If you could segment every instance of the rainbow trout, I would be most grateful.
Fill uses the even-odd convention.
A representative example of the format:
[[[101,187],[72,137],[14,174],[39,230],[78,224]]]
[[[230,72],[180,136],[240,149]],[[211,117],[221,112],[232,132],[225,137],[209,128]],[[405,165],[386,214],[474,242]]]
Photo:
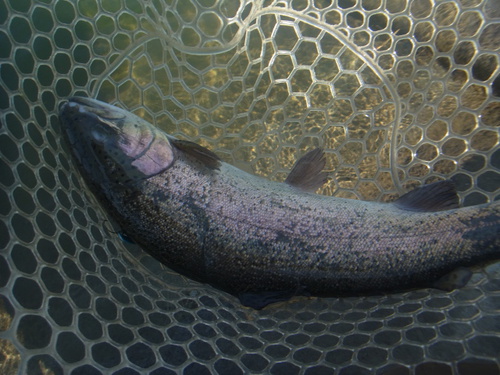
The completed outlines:
[[[443,181],[421,187],[388,204],[327,197],[311,193],[325,182],[324,157],[320,148],[309,152],[297,162],[285,183],[272,182],[246,173],[220,160],[214,153],[194,143],[175,139],[129,112],[96,100],[74,97],[61,104],[60,117],[65,135],[81,172],[92,191],[128,236],[158,260],[180,273],[238,296],[243,304],[256,308],[297,295],[332,296],[374,293],[428,286],[440,279],[444,288],[460,286],[468,281],[467,276],[456,279],[444,276],[459,268],[500,257],[500,202],[458,209],[458,199],[451,182]]]

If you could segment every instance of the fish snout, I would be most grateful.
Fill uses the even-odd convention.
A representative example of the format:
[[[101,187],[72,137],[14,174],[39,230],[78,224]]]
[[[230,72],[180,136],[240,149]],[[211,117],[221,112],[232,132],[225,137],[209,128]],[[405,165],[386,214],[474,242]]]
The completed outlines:
[[[128,112],[118,107],[102,102],[98,100],[89,98],[81,97],[71,97],[65,102],[61,103],[59,109],[61,111],[69,107],[75,110],[80,114],[93,115],[97,116],[101,119],[106,120],[118,120],[126,118],[128,116]]]

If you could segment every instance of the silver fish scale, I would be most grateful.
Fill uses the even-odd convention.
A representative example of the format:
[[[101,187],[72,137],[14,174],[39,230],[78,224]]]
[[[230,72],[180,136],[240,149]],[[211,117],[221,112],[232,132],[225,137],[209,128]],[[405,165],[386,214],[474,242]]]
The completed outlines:
[[[416,185],[448,177],[456,182],[462,204],[470,205],[494,200],[499,192],[500,68],[500,7],[497,0],[430,1],[348,0],[241,1],[236,0],[106,1],[83,0],[47,2],[8,0],[0,2],[0,216],[0,372],[6,374],[126,374],[237,374],[241,373],[302,374],[500,374],[500,267],[498,263],[476,269],[473,279],[465,288],[448,293],[428,289],[390,295],[331,299],[301,299],[257,311],[242,308],[233,297],[185,278],[165,268],[140,249],[122,242],[111,222],[85,186],[70,159],[68,147],[62,144],[57,115],[57,104],[71,95],[88,95],[127,108],[174,135],[193,140],[215,151],[221,158],[245,170],[275,180],[283,180],[296,159],[315,146],[325,147],[331,177],[320,193],[345,197],[385,201]]]

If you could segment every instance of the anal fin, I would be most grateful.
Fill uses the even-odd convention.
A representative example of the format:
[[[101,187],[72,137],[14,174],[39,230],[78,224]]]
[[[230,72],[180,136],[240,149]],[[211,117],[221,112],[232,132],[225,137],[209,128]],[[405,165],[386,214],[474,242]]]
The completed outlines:
[[[261,310],[268,305],[273,303],[287,301],[296,295],[294,290],[288,291],[274,291],[252,292],[244,292],[238,295],[240,302],[243,306],[250,307],[257,310]]]
[[[445,275],[433,283],[432,286],[437,289],[445,291],[450,291],[464,287],[468,283],[471,278],[473,273],[470,269],[464,267],[460,267]]]
[[[324,151],[320,148],[317,148],[308,152],[297,161],[285,181],[287,184],[308,192],[313,192],[322,186],[327,181],[327,172],[324,170],[326,163]]]

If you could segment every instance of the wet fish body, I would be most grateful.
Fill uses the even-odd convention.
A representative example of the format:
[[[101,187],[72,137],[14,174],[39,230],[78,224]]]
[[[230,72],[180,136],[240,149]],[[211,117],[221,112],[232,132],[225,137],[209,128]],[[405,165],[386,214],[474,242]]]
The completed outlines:
[[[289,184],[272,182],[249,174],[219,160],[216,155],[198,145],[170,137],[145,121],[121,109],[91,99],[73,98],[61,105],[60,117],[64,130],[82,174],[93,191],[128,236],[159,260],[173,269],[198,281],[209,283],[241,298],[244,304],[259,308],[270,302],[296,294],[324,296],[346,295],[397,290],[426,286],[459,267],[472,265],[485,260],[500,258],[500,202],[472,207],[454,208],[456,195],[448,182],[437,183],[409,193],[394,204],[386,204],[328,197],[304,191],[316,186],[324,176],[317,170],[301,181],[300,176],[288,179]],[[297,164],[310,170],[319,163],[310,158]]]

